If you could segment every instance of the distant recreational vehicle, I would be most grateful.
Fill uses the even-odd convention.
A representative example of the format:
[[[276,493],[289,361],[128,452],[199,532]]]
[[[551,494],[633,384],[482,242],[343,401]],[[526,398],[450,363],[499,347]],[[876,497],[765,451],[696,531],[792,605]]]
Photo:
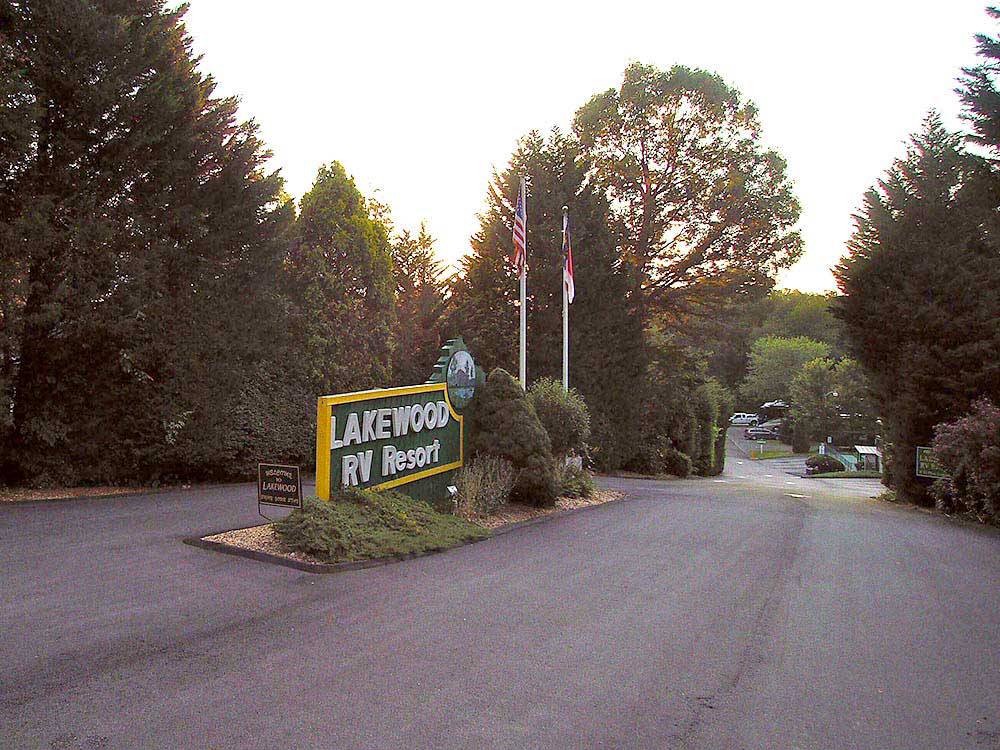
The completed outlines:
[[[777,419],[786,417],[790,408],[788,403],[782,400],[773,400],[760,405],[757,416],[758,423],[762,423]]]

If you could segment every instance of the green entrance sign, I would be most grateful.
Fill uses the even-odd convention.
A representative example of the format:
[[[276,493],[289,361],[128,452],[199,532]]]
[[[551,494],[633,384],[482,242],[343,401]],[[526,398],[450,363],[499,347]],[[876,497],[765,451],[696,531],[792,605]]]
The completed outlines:
[[[407,485],[406,493],[436,503],[446,497],[447,487],[464,462],[465,421],[462,411],[474,396],[477,378],[475,363],[459,338],[446,345],[430,382],[419,385],[319,397],[317,407],[317,454],[316,493],[326,501],[339,488],[389,489]]]
[[[930,447],[916,447],[916,476],[927,478],[943,479],[949,476],[946,470],[940,463]]]

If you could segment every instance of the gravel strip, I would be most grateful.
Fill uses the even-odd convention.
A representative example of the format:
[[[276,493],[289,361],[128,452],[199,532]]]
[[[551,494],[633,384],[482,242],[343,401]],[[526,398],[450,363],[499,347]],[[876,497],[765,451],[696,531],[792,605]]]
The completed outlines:
[[[83,497],[110,497],[148,492],[153,488],[146,487],[65,487],[48,489],[0,488],[0,503],[13,503],[52,500],[58,500]]]
[[[559,498],[554,507],[544,508],[512,503],[508,503],[495,513],[487,517],[472,516],[467,519],[492,531],[507,525],[524,521],[561,511],[599,505],[623,497],[622,493],[609,490],[598,490],[590,498]]]

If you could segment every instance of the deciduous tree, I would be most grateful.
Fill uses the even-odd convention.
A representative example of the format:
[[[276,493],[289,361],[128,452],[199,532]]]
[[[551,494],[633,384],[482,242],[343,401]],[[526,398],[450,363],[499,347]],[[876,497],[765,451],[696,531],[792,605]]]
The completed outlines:
[[[754,410],[763,402],[790,399],[792,380],[806,363],[829,356],[829,348],[827,344],[803,337],[797,337],[788,339],[768,336],[755,340],[751,349],[749,371],[740,393],[745,408]]]
[[[573,127],[592,168],[592,179],[606,194],[612,207],[617,239],[641,289],[646,320],[655,311],[691,313],[757,287],[770,288],[770,277],[793,262],[801,252],[801,241],[794,227],[800,212],[780,155],[762,147],[757,109],[720,78],[706,71],[677,66],[665,71],[635,62],[626,69],[621,87],[596,95],[577,112]]]

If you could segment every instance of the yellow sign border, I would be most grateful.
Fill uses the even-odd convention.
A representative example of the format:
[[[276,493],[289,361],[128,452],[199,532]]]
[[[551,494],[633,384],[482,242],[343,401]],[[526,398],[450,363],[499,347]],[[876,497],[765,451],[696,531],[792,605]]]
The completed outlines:
[[[329,501],[330,497],[330,454],[332,446],[331,421],[333,406],[345,403],[366,401],[382,398],[440,391],[443,395],[452,419],[458,421],[460,431],[459,438],[460,456],[458,461],[435,467],[400,478],[381,483],[370,488],[377,490],[392,488],[461,467],[464,463],[464,418],[453,407],[448,396],[446,383],[431,383],[419,385],[387,389],[377,389],[319,397],[317,403],[316,491],[318,498]]]

